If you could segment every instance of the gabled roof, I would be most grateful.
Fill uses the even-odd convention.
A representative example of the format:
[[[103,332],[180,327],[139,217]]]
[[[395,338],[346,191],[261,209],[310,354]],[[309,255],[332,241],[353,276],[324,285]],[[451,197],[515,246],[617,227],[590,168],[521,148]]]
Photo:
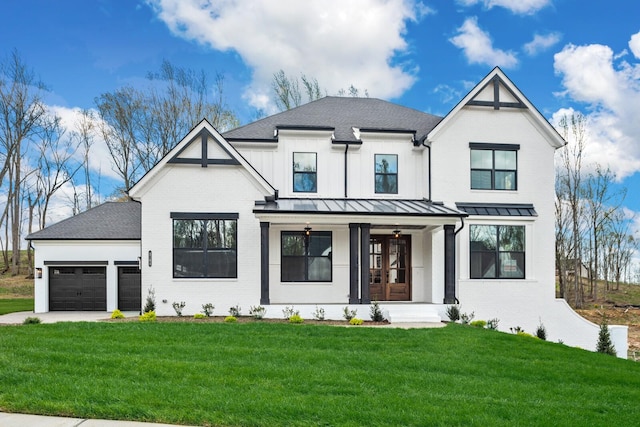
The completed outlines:
[[[44,228],[27,236],[26,240],[141,240],[141,205],[137,202],[129,202],[108,202]]]
[[[143,190],[167,164],[176,164],[191,165],[205,168],[211,166],[238,166],[243,167],[262,189],[265,195],[273,195],[276,191],[266,179],[260,175],[250,163],[224,138],[218,132],[205,118],[196,126],[128,191],[131,198],[137,199]]]
[[[495,67],[492,71],[469,92],[428,134],[427,139],[431,140],[435,139],[438,133],[442,131],[459,111],[466,107],[500,109],[515,109],[528,112],[531,118],[531,123],[543,134],[547,136],[546,140],[553,148],[561,148],[567,143],[558,132],[505,74],[499,67]]]
[[[274,131],[284,128],[288,129],[333,130],[335,139],[339,141],[357,141],[353,128],[369,131],[415,133],[417,141],[421,139],[443,118],[375,98],[335,97],[328,96],[292,109],[265,118],[227,132],[222,135],[229,141],[246,140],[277,141]]]

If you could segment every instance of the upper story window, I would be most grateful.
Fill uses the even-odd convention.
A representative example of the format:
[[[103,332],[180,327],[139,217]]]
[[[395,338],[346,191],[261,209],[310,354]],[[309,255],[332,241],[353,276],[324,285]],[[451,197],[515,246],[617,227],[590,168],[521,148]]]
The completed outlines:
[[[237,222],[238,214],[228,213],[217,214],[213,213],[198,214],[194,213],[172,213],[173,223],[173,278],[237,278]]]
[[[306,192],[313,193],[317,192],[317,153],[301,152],[293,152],[293,192]]]
[[[398,194],[398,156],[394,154],[375,154],[375,193]]]
[[[471,159],[471,189],[496,190],[517,190],[517,152],[519,149],[519,145],[511,144],[496,144],[470,143]]]
[[[475,279],[487,278],[496,279],[525,279],[525,226],[495,225],[470,225],[470,278]]]
[[[302,231],[283,231],[281,235],[281,282],[327,282],[332,280],[332,233],[329,231],[323,231],[306,233]]]

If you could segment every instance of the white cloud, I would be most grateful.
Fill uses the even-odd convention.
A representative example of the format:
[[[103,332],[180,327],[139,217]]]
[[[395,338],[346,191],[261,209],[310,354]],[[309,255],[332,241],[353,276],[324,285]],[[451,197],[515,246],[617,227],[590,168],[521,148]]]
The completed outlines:
[[[640,109],[640,63],[630,63],[615,55],[609,46],[597,45],[576,46],[569,44],[553,57],[555,72],[562,77],[562,83],[565,89],[562,95],[586,105],[586,113],[588,121],[588,144],[585,156],[585,161],[595,162],[611,168],[620,180],[640,171],[640,146],[637,142],[640,138],[640,122],[636,114]]]
[[[544,35],[535,34],[533,40],[525,44],[523,48],[526,53],[531,56],[535,56],[539,53],[548,49],[559,42],[561,38],[560,33],[555,32]]]
[[[629,46],[633,54],[636,58],[640,59],[640,31],[632,36],[629,42]]]
[[[407,21],[414,21],[434,11],[416,0],[330,0],[300,1],[296,0],[262,1],[231,0],[216,2],[205,2],[198,0],[148,0],[160,19],[178,36],[209,46],[216,50],[237,52],[253,72],[253,80],[245,95],[255,107],[266,108],[273,74],[281,69],[291,76],[307,75],[316,79],[331,94],[352,84],[376,97],[391,98],[399,96],[415,82],[415,64],[400,65],[393,62],[397,55],[405,52],[410,48],[404,38]]]
[[[551,4],[551,0],[458,0],[458,3],[464,6],[471,6],[479,3],[484,5],[485,8],[490,9],[494,7],[502,7],[510,11],[515,14],[530,15]]]
[[[518,64],[518,60],[514,53],[494,48],[492,41],[488,33],[483,31],[478,25],[476,17],[471,17],[466,19],[462,26],[457,29],[459,34],[450,39],[451,43],[462,50],[469,63],[474,64],[485,64],[491,66],[500,66],[506,68],[512,68]]]

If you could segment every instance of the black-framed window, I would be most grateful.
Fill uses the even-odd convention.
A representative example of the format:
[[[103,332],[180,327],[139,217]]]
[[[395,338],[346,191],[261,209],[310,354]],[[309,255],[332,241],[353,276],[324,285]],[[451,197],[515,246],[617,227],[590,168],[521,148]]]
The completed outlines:
[[[470,225],[470,278],[475,279],[487,278],[496,279],[525,279],[525,227],[512,225]]]
[[[293,192],[308,192],[313,193],[317,192],[317,153],[309,152],[293,152]]]
[[[303,231],[283,231],[281,234],[281,282],[330,282],[332,279],[332,233],[328,231],[311,232],[308,234]]]
[[[375,193],[398,194],[398,156],[394,154],[375,154]]]
[[[237,214],[204,214],[200,216],[196,214],[172,214],[173,222],[173,278],[237,278]]]
[[[500,190],[517,190],[517,153],[520,146],[511,144],[493,144],[471,143],[471,189]]]

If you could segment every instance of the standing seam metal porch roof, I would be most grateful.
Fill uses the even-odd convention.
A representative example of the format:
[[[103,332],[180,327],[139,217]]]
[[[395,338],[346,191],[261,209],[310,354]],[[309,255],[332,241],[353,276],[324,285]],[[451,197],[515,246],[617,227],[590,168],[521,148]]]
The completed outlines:
[[[351,199],[299,198],[293,199],[284,198],[264,203],[256,203],[254,213],[284,213],[305,214],[364,215],[391,216],[405,216],[410,217],[421,216],[444,217],[467,217],[468,213],[446,206],[439,202],[433,202],[422,199]]]

